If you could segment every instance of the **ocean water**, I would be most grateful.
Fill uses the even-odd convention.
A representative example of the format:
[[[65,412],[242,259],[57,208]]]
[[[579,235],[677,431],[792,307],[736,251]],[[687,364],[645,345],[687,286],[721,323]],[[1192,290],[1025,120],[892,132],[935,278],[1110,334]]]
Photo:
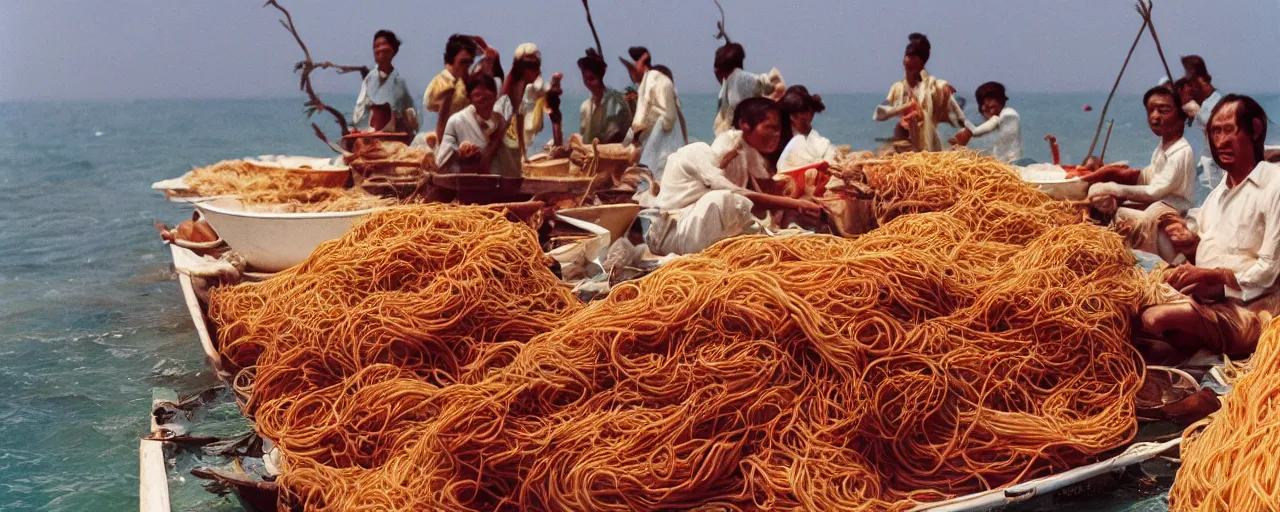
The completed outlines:
[[[166,202],[149,184],[218,160],[258,154],[329,154],[307,127],[299,97],[281,99],[26,103],[0,103],[0,510],[125,510],[137,507],[138,438],[145,435],[152,388],[168,388],[184,394],[217,383],[206,366],[164,248],[151,225],[153,219],[172,224],[190,216],[190,208]],[[1015,95],[1009,104],[1021,112],[1026,155],[1044,162],[1050,156],[1042,135],[1053,132],[1062,144],[1064,161],[1078,162],[1086,152],[1099,114],[1080,112],[1086,102],[1100,110],[1106,94]],[[824,95],[829,109],[815,120],[816,129],[838,143],[871,150],[892,126],[870,120],[880,94]],[[1147,128],[1139,97],[1121,96],[1110,107],[1116,121],[1107,159],[1126,159],[1144,165],[1157,141]],[[236,509],[231,501],[202,493],[185,475],[175,475],[174,510]],[[683,96],[691,137],[709,141],[716,101],[713,95]],[[1265,108],[1280,117],[1280,94],[1261,97]],[[576,132],[577,115],[566,115],[565,133]],[[350,108],[353,97],[333,97],[339,108]],[[568,97],[564,105],[575,106],[583,99]],[[1201,132],[1188,131],[1197,148]]]

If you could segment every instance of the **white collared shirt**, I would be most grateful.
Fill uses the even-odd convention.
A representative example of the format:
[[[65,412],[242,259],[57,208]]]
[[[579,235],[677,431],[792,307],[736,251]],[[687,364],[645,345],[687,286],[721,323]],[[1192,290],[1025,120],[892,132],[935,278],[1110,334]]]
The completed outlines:
[[[1188,214],[1188,228],[1200,237],[1195,264],[1201,268],[1224,268],[1233,272],[1241,289],[1226,288],[1227,295],[1247,302],[1273,291],[1277,275],[1280,271],[1280,172],[1280,165],[1261,161],[1242,182],[1232,187],[1228,186],[1229,177],[1223,179],[1207,197],[1203,206]]]
[[[1192,207],[1195,188],[1195,159],[1193,151],[1185,138],[1180,138],[1166,148],[1161,143],[1154,151],[1149,165],[1142,170],[1137,185],[1128,185],[1106,182],[1093,184],[1089,190],[1089,196],[1110,195],[1124,200],[1141,203],[1163,202],[1182,214]]]

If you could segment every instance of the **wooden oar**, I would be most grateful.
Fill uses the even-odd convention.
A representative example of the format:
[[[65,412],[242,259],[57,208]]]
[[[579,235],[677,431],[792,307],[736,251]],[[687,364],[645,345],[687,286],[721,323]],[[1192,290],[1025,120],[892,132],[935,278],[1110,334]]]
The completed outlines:
[[[1112,88],[1102,110],[1098,124],[1086,158],[1092,157],[1098,139],[1101,135],[1102,126],[1106,118],[1107,111],[1125,71],[1133,53],[1148,25],[1145,19],[1128,53],[1120,71],[1116,78]]]

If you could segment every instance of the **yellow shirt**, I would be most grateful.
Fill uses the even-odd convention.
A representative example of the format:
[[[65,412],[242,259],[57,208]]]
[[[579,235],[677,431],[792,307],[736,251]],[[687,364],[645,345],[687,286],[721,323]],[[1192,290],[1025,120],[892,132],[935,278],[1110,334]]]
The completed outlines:
[[[456,79],[446,68],[435,76],[424,93],[423,104],[429,112],[440,112],[445,100],[443,93],[456,84],[454,90],[451,113],[457,113],[469,105],[469,100],[465,85]]]

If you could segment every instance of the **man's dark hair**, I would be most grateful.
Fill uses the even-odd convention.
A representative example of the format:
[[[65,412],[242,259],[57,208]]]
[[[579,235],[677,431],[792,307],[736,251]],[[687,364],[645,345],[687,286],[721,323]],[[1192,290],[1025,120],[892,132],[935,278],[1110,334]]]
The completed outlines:
[[[581,71],[589,71],[603,79],[607,70],[607,64],[604,58],[593,48],[587,48],[585,56],[577,59],[577,65]]]
[[[645,54],[650,54],[650,64],[652,64],[652,55],[646,47],[640,46],[633,46],[628,49],[628,54],[631,58],[632,61],[637,63],[643,58]]]
[[[1186,119],[1188,114],[1181,108],[1183,104],[1179,95],[1174,86],[1170,84],[1163,84],[1150,89],[1143,95],[1143,104],[1145,108],[1149,100],[1154,96],[1162,95],[1169,97],[1173,104],[1179,118]]]
[[[913,33],[908,36],[909,40],[905,50],[905,55],[918,57],[923,63],[927,63],[930,57],[931,49],[931,44],[926,36],[920,33]]]
[[[718,71],[729,72],[735,69],[743,68],[745,60],[745,51],[742,45],[735,43],[727,43],[716,50],[714,64],[714,69]]]
[[[668,66],[662,65],[655,65],[651,68],[657,71],[668,77],[674,84],[674,77],[672,72]]]
[[[825,105],[821,98],[810,94],[806,87],[802,85],[793,85],[788,88],[779,103],[781,109],[789,114],[792,113],[807,112],[822,113],[825,109]]]
[[[1267,114],[1258,102],[1249,96],[1236,94],[1229,94],[1222,98],[1214,109],[1205,131],[1211,134],[1212,125],[1217,113],[1228,105],[1236,105],[1235,120],[1238,128],[1248,135],[1253,143],[1254,156],[1257,162],[1265,161],[1265,144],[1269,120]],[[1221,164],[1215,151],[1213,156],[1216,163]],[[1255,131],[1255,121],[1261,126],[1260,130]],[[1209,149],[1213,149],[1212,143]]]
[[[733,125],[734,129],[740,129],[740,123],[745,122],[749,128],[753,129],[760,123],[764,121],[770,112],[781,115],[781,108],[777,103],[770,99],[763,97],[753,97],[741,101],[734,110]]]
[[[451,65],[458,54],[466,50],[474,55],[478,52],[478,46],[474,40],[469,36],[458,34],[453,34],[448,39],[444,54],[444,65]]]
[[[373,41],[375,41],[380,38],[385,39],[388,44],[393,48],[393,52],[397,53],[401,45],[401,41],[397,37],[394,32],[384,29],[376,31]]]
[[[468,93],[480,89],[486,89],[496,94],[498,92],[493,77],[487,76],[483,76],[478,74],[474,74],[469,76],[465,83],[466,90]]]
[[[981,84],[975,91],[975,99],[980,104],[988,98],[993,98],[1003,102],[1008,102],[1005,87],[1000,83],[992,81]]]
[[[1187,87],[1191,86],[1191,79],[1185,76],[1176,80],[1173,84],[1173,89],[1176,91],[1181,91]]]
[[[1195,78],[1199,77],[1203,78],[1208,82],[1212,82],[1212,78],[1207,71],[1207,67],[1203,58],[1197,55],[1181,56],[1181,62],[1184,68],[1187,72],[1187,76],[1191,78]]]

